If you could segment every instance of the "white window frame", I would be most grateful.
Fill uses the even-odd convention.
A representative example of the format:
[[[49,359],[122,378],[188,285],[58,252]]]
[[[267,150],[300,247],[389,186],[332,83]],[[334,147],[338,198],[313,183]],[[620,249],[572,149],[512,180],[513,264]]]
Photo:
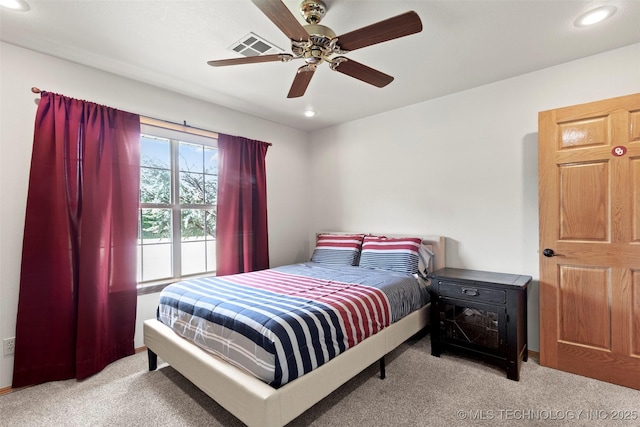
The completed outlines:
[[[179,171],[179,142],[192,143],[217,148],[218,133],[205,130],[149,118],[141,117],[141,134],[169,139],[171,141],[170,148],[171,163],[170,167],[171,175],[171,199],[169,204],[155,203],[140,203],[139,209],[170,209],[172,217],[171,247],[172,251],[172,276],[170,277],[138,282],[138,294],[157,292],[165,286],[188,277],[195,277],[215,275],[215,271],[186,275],[182,275],[182,267],[181,210],[186,209],[198,209],[209,210],[216,209],[216,204],[180,204],[179,195],[180,180]],[[145,245],[142,245],[141,251],[143,251]],[[140,263],[144,263],[141,258]]]

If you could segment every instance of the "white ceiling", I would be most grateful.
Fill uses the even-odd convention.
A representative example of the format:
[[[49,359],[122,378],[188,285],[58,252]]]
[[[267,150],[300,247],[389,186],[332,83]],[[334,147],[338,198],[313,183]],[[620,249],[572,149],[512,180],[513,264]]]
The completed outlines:
[[[251,64],[214,68],[207,65],[207,60],[240,57],[228,47],[251,31],[290,53],[289,39],[249,0],[127,0],[28,0],[31,11],[17,12],[0,8],[0,40],[97,68],[218,104],[259,117],[305,130],[317,129],[398,108],[616,48],[640,42],[640,0],[585,1],[581,0],[426,0],[419,1],[384,0],[324,0],[329,10],[321,24],[331,27],[339,35],[410,10],[416,11],[422,20],[424,30],[417,34],[360,49],[348,54],[350,58],[395,77],[391,84],[380,89],[331,70],[325,63],[317,70],[304,97],[288,100],[286,96],[300,62]],[[572,24],[580,14],[599,5],[614,5],[618,11],[611,19],[593,27],[577,28]],[[286,0],[285,4],[304,23],[298,12],[299,0]],[[308,120],[301,113],[308,108],[318,111],[317,117]],[[56,91],[55,87],[41,89]]]

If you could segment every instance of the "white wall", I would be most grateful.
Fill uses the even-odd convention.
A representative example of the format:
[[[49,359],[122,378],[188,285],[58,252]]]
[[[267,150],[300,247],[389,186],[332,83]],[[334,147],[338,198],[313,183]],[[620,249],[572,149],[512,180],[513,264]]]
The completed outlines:
[[[17,310],[22,239],[35,115],[39,96],[29,92],[32,86],[140,114],[180,123],[185,119],[189,125],[219,132],[267,141],[273,143],[267,154],[268,211],[271,265],[275,266],[303,260],[307,257],[309,188],[308,171],[310,166],[309,137],[307,133],[148,85],[6,44],[0,42],[0,308],[0,339],[14,336]],[[141,321],[155,315],[157,293],[138,297],[138,323],[135,342],[137,347],[142,345]],[[0,389],[11,385],[13,357],[0,354]]]
[[[315,132],[312,136],[311,155],[313,160],[312,193],[313,230],[341,230],[403,234],[440,234],[447,237],[447,266],[524,274],[538,278],[537,118],[540,111],[640,92],[640,44],[623,48],[338,126]],[[535,281],[529,292],[529,349],[539,350],[538,288]],[[426,76],[423,84],[431,84]]]

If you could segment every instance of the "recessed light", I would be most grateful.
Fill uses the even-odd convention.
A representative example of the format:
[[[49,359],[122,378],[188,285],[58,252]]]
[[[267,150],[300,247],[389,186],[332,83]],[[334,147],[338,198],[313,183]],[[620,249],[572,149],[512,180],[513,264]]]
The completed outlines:
[[[0,6],[8,8],[13,10],[20,11],[26,11],[30,10],[30,6],[28,4],[25,0],[0,0]]]
[[[583,27],[590,26],[603,21],[608,18],[612,16],[617,10],[614,6],[602,6],[587,12],[583,14],[574,21],[574,25],[577,27]]]
[[[309,117],[314,117],[317,113],[316,111],[312,110],[306,110],[304,113],[305,116],[311,118]]]

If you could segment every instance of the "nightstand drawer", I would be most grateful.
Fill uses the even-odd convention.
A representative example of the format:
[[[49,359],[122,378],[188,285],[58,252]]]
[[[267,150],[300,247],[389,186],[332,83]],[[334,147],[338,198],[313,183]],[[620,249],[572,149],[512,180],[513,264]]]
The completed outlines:
[[[485,287],[479,287],[471,285],[463,285],[441,281],[439,281],[438,284],[439,290],[439,294],[444,297],[448,297],[459,298],[478,301],[502,304],[506,303],[506,292],[501,290],[489,289]]]

